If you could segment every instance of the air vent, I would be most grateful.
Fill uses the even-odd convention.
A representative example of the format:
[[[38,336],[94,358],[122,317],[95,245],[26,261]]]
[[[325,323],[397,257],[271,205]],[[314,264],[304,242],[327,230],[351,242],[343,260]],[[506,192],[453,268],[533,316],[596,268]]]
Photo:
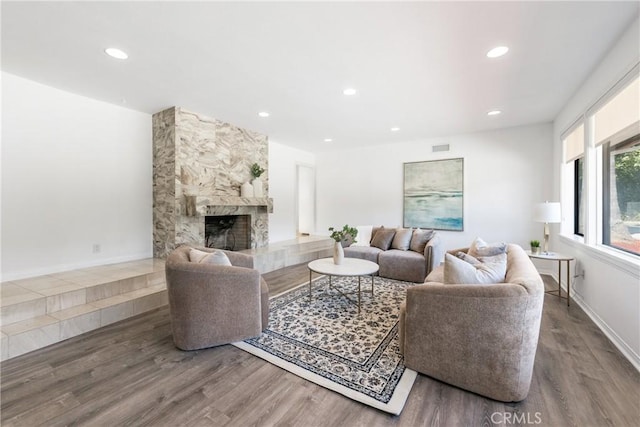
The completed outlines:
[[[432,146],[432,152],[438,152],[449,151],[450,147],[449,144],[445,144],[441,145],[436,145]]]

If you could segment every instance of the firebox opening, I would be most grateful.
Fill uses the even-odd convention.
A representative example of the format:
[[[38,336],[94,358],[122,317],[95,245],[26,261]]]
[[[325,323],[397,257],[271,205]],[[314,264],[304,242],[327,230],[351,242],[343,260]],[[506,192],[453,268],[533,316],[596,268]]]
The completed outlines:
[[[218,215],[214,216],[205,216],[205,246],[209,248],[213,248],[237,251],[251,248],[250,237],[250,215]]]

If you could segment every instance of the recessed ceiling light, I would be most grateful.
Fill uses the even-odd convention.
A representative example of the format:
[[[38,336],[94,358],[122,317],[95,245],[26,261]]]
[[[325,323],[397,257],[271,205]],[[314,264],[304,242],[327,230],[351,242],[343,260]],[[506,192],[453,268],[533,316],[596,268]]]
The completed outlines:
[[[324,142],[331,142],[334,140],[330,138],[326,138],[325,137]]]
[[[503,55],[509,51],[509,48],[505,46],[497,46],[492,49],[488,52],[487,53],[487,57],[490,58],[496,58]]]
[[[114,58],[123,60],[128,58],[128,54],[121,50],[117,48],[107,48],[104,50],[106,54]]]
[[[488,52],[487,52],[486,56],[490,58],[496,58],[502,56],[508,52],[509,48],[505,46],[499,46],[492,49]]]
[[[492,110],[487,113],[488,116],[494,116],[499,115],[503,112],[499,110]]]
[[[347,88],[343,90],[343,94],[349,96],[355,95],[356,94],[356,90],[353,88]]]
[[[264,112],[260,112],[257,114],[261,117],[265,118],[270,116],[270,113],[266,112],[262,111]]]
[[[393,127],[389,129],[393,132],[399,131],[401,129],[398,127]]]

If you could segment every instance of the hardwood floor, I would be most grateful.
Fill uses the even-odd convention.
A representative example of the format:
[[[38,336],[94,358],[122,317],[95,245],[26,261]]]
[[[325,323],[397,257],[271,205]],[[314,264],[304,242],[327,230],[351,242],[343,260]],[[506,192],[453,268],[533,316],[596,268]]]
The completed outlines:
[[[640,423],[640,375],[576,304],[567,309],[566,302],[547,294],[531,390],[527,400],[516,404],[496,402],[419,375],[400,416],[393,416],[368,407],[309,382],[230,345],[200,351],[182,352],[173,346],[167,306],[1,363],[1,426],[72,425],[103,426],[127,425],[296,426],[473,426],[477,425],[630,426]],[[308,280],[308,270],[302,265],[267,274],[265,278],[275,294]],[[548,278],[544,278],[548,287],[557,286]]]

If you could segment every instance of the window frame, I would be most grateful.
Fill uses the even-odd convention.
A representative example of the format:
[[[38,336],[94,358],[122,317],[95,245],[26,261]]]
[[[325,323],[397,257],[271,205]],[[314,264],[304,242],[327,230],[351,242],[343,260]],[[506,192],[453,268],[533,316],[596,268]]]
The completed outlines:
[[[573,183],[574,181],[573,190],[573,204],[574,208],[573,223],[573,234],[584,238],[584,228],[585,230],[584,218],[586,211],[581,214],[581,205],[584,201],[586,205],[586,195],[584,191],[585,177],[585,159],[584,155],[573,160]],[[580,225],[582,225],[582,232],[580,229]]]
[[[570,189],[571,193],[571,205],[573,209],[573,215],[567,215],[573,218],[573,225],[564,229],[568,231],[571,230],[575,236],[580,236],[583,240],[586,233],[579,233],[579,220],[582,218],[584,227],[588,226],[585,220],[587,216],[586,210],[588,209],[586,191],[582,191],[578,192],[579,187],[578,178],[578,161],[581,161],[583,169],[582,181],[582,189],[585,189],[586,182],[584,181],[586,177],[585,172],[586,153],[585,146],[587,126],[584,116],[579,116],[560,136],[563,153],[563,164],[566,169],[570,170],[571,177],[566,176],[572,183]],[[577,195],[581,195],[585,204],[585,210],[582,217],[580,217],[580,204]],[[581,141],[581,149],[576,151],[576,135]]]
[[[617,246],[611,244],[611,226],[610,222],[611,218],[611,164],[612,162],[611,155],[626,148],[640,147],[640,132],[635,132],[635,129],[631,126],[618,133],[612,138],[608,139],[602,146],[602,159],[601,163],[602,167],[602,214],[601,225],[602,229],[601,240],[602,245],[639,257],[640,254],[621,247]]]

